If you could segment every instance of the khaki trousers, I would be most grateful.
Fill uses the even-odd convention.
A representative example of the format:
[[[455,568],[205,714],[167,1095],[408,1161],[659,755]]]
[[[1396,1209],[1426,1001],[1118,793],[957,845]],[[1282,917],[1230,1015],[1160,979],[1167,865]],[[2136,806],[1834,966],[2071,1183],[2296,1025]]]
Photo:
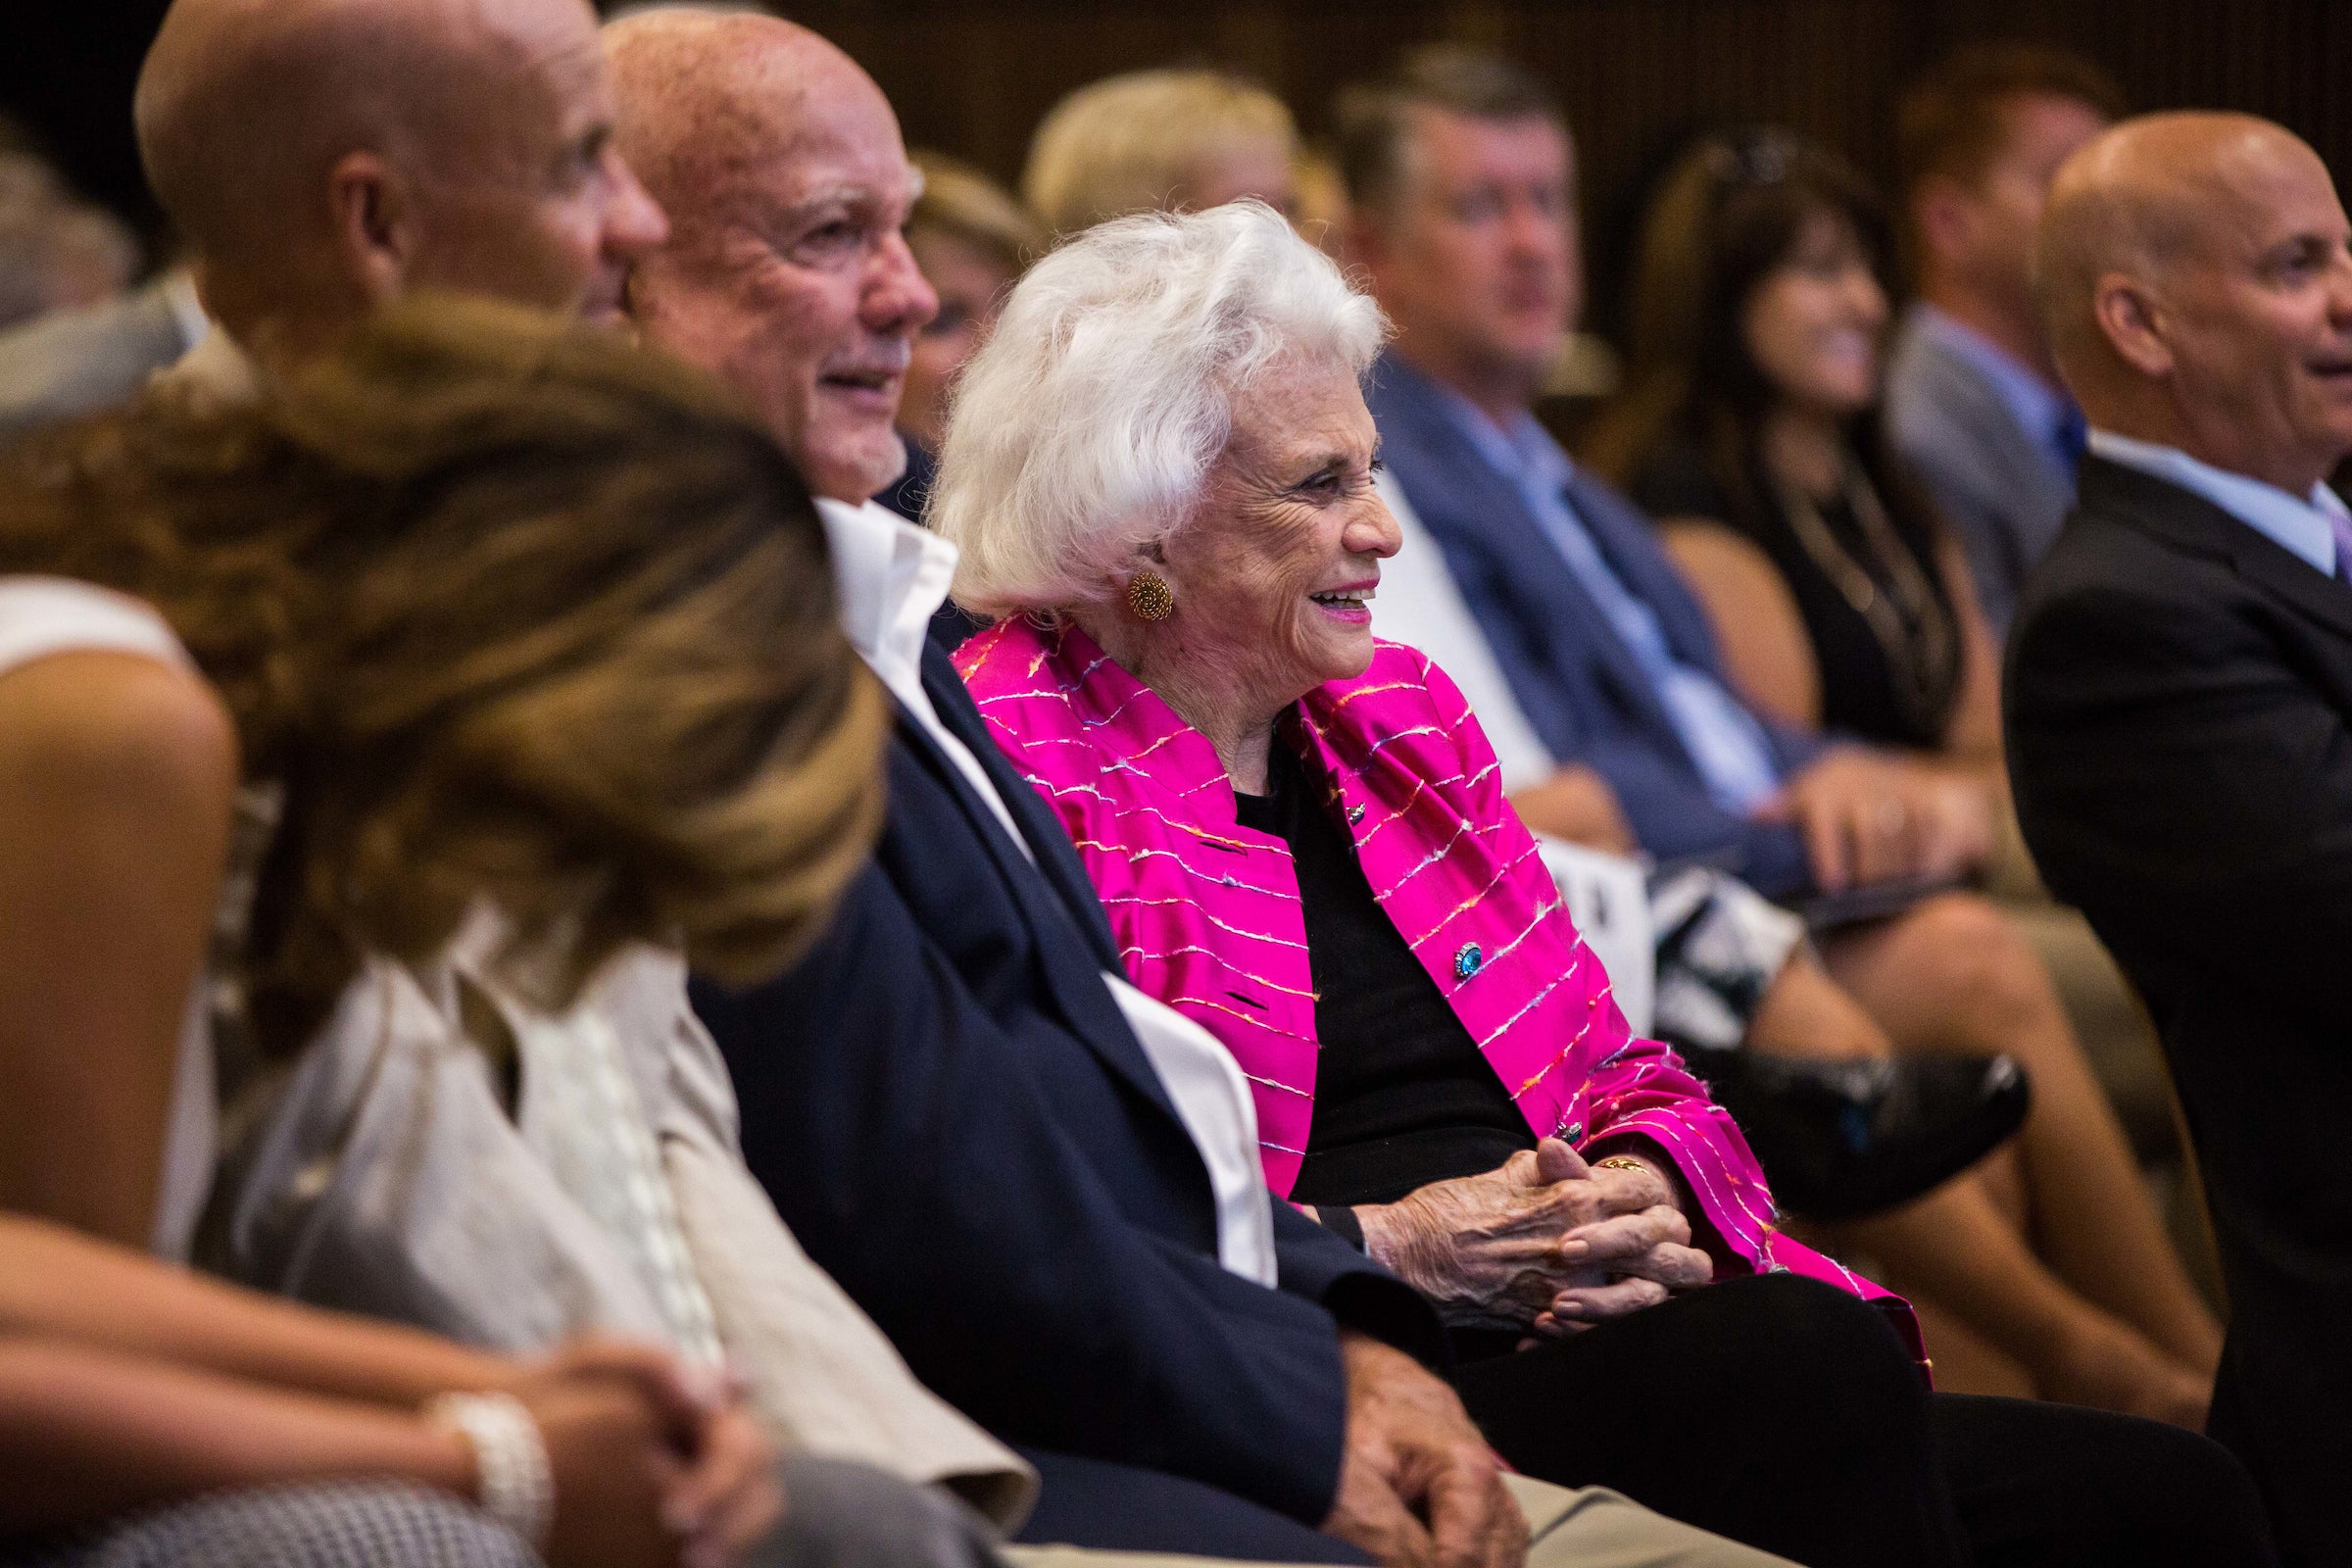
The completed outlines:
[[[1513,1475],[1504,1477],[1529,1521],[1531,1540],[1526,1568],[1792,1568],[1786,1560],[1660,1516],[1604,1488],[1570,1489]],[[1100,1551],[1070,1546],[1008,1545],[999,1548],[1003,1556],[1019,1568],[1206,1568],[1215,1560],[1152,1553]]]

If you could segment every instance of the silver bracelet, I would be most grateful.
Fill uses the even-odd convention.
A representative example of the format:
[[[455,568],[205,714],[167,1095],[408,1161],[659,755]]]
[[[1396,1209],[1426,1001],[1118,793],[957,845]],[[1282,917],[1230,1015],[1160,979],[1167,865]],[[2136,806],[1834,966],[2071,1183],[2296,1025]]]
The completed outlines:
[[[478,1503],[487,1514],[510,1528],[535,1549],[545,1546],[556,1503],[551,1465],[543,1434],[524,1404],[504,1393],[454,1393],[437,1396],[422,1406],[425,1419],[459,1433],[475,1454]]]

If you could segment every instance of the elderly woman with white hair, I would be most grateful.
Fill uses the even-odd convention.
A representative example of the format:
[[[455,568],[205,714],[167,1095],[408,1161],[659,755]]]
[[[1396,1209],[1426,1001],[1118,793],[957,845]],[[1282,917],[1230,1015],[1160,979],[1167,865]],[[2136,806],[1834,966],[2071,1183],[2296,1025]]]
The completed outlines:
[[[2042,1522],[2084,1528],[2078,1489],[2130,1495],[2116,1532],[2163,1519],[2166,1561],[2267,1561],[2263,1553],[2179,1556],[2188,1524],[2161,1494],[2212,1497],[2220,1452],[2187,1434],[2087,1411],[1926,1394],[1915,1326],[1901,1301],[1780,1234],[1765,1182],[1738,1129],[1665,1047],[1632,1037],[1500,786],[1490,747],[1452,683],[1415,650],[1374,640],[1370,601],[1398,532],[1374,488],[1377,436],[1358,385],[1386,331],[1378,310],[1266,206],[1245,201],[1197,215],[1134,217],[1093,228],[1032,269],[965,375],[945,440],[933,520],[961,550],[956,599],[994,620],[956,658],[996,739],[1058,814],[1088,866],[1138,986],[1206,1026],[1250,1079],[1266,1181],[1429,1295],[1453,1326],[1463,1398],[1498,1449],[1523,1471],[1566,1484],[1611,1486],[1664,1512],[1817,1567],[1982,1561],[1965,1543],[2018,1525],[2051,1476]],[[1970,1510],[2004,1488],[2013,1512],[1996,1527]],[[2107,1548],[2104,1506],[2074,1544]]]

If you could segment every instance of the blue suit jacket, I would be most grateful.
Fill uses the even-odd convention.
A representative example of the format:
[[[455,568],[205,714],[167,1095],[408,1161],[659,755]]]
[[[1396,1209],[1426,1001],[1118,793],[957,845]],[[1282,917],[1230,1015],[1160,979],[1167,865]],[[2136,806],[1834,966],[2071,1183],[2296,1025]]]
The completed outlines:
[[[783,978],[741,994],[698,985],[696,1004],[726,1055],[741,1099],[745,1154],[802,1244],[872,1316],[927,1386],[1007,1441],[1190,1476],[1317,1525],[1327,1515],[1338,1477],[1346,1410],[1337,1327],[1343,1321],[1430,1357],[1444,1354],[1435,1316],[1414,1293],[1283,1202],[1273,1204],[1281,1289],[1261,1288],[1220,1267],[1207,1171],[1101,975],[1124,970],[1099,903],[1064,833],[993,745],[961,681],[937,648],[926,650],[923,681],[944,722],[980,758],[1038,857],[1033,867],[920,725],[903,713],[887,763],[891,812],[879,849],[814,951]]]
[[[1706,860],[1776,898],[1809,891],[1812,885],[1801,839],[1788,826],[1755,823],[1717,806],[1640,663],[1543,531],[1518,491],[1453,423],[1435,385],[1392,353],[1377,364],[1366,394],[1382,438],[1384,463],[1446,556],[1446,564],[1534,728],[1556,758],[1592,766],[1611,783],[1643,848],[1662,861]],[[1569,500],[1619,575],[1655,612],[1677,659],[1729,684],[1708,623],[1637,507],[1579,469],[1569,485]],[[1819,752],[1819,741],[1758,714],[1782,770],[1799,767]]]

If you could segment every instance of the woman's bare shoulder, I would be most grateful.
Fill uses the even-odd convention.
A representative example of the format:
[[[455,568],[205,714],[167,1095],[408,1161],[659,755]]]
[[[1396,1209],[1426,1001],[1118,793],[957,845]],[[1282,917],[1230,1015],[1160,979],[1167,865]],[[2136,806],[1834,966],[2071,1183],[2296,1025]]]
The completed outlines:
[[[1785,592],[1785,585],[1771,558],[1755,543],[1726,523],[1708,516],[1689,514],[1660,518],[1656,525],[1664,548],[1687,572],[1702,568],[1715,573],[1737,573],[1745,584],[1760,587],[1767,583]]]
[[[1748,700],[1784,722],[1818,728],[1821,710],[1820,672],[1809,630],[1786,578],[1763,549],[1721,521],[1687,516],[1662,519],[1658,526],[1663,546],[1707,612],[1736,685]]]
[[[95,649],[65,651],[0,672],[0,796],[25,810],[140,809],[167,820],[226,815],[238,777],[234,725],[217,691],[197,672],[142,654]]]

